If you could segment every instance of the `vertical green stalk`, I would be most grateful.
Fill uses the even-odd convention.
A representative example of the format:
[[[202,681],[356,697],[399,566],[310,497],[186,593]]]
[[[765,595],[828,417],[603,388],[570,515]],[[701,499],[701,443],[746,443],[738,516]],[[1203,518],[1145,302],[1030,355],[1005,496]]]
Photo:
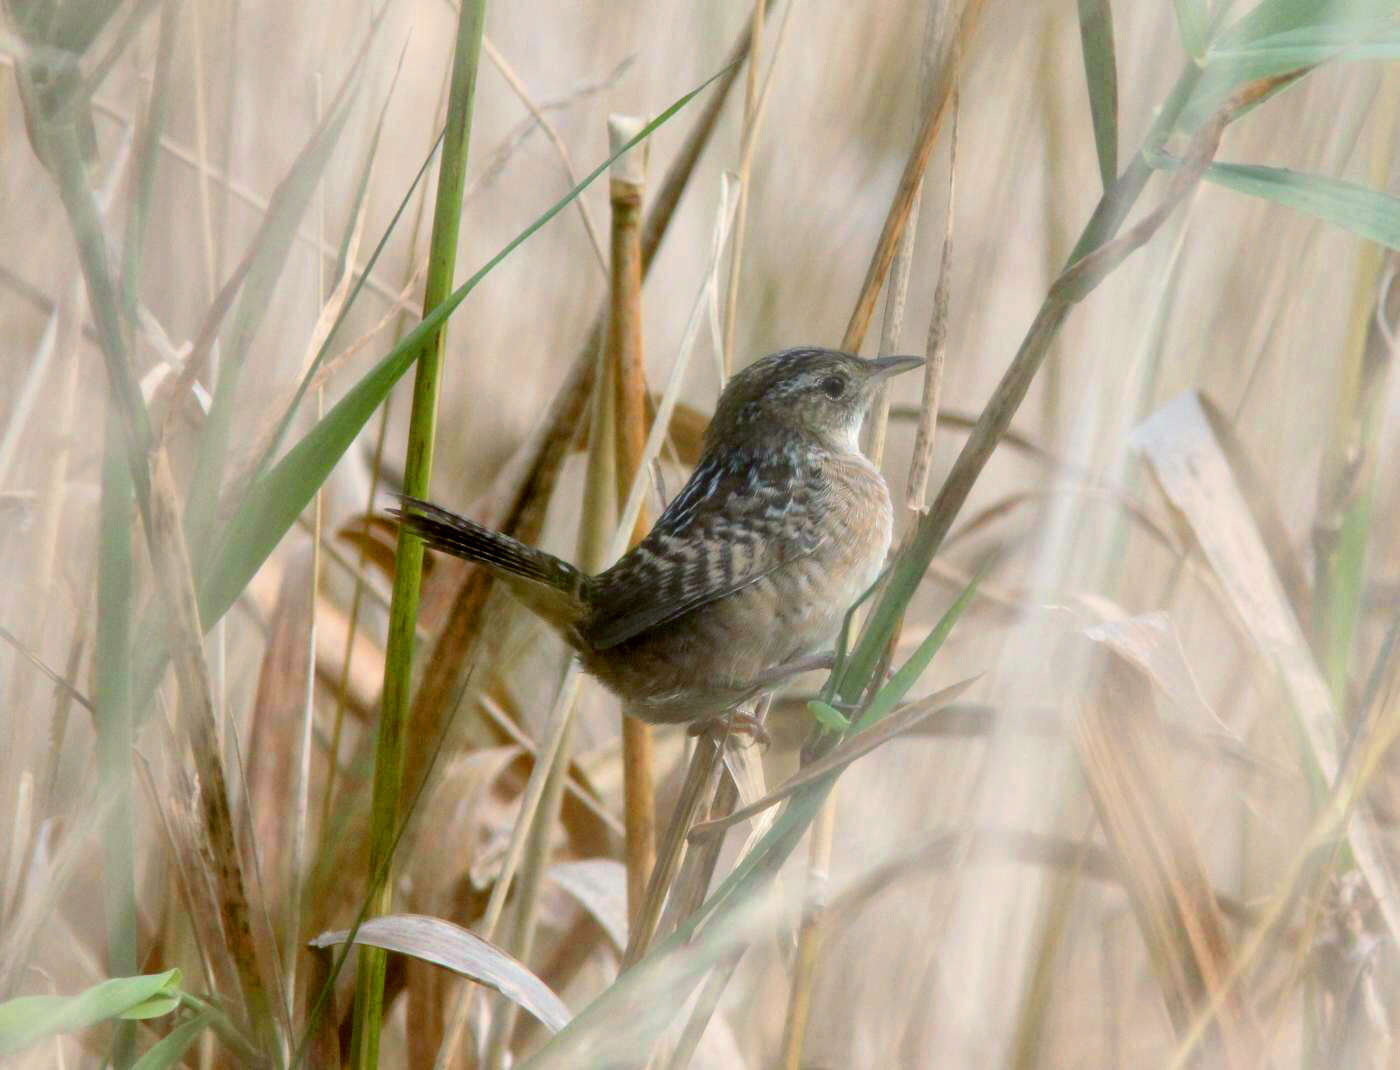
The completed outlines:
[[[140,287],[146,228],[153,196],[155,176],[160,156],[160,139],[165,127],[169,111],[171,73],[180,13],[179,5],[167,0],[162,9],[155,73],[145,119],[141,129],[135,157],[136,177],[127,224],[120,284],[123,311],[134,320]]]
[[[1338,710],[1349,710],[1348,692],[1361,605],[1373,493],[1378,464],[1378,437],[1384,421],[1383,402],[1391,357],[1390,339],[1385,331],[1395,323],[1394,283],[1380,287],[1386,272],[1396,270],[1397,259],[1373,243],[1363,243],[1358,251],[1350,321],[1345,346],[1337,371],[1337,385],[1326,449],[1321,464],[1314,531],[1316,554],[1314,596],[1314,644]],[[1369,182],[1376,188],[1386,187],[1395,141],[1396,116],[1400,106],[1400,78],[1392,71],[1380,85],[1374,120],[1379,134],[1373,143],[1369,168]]]
[[[106,805],[103,834],[103,887],[108,945],[107,971],[111,978],[136,975],[137,959],[131,797],[131,732],[130,635],[133,581],[131,531],[134,497],[119,417],[113,409],[108,413],[103,456],[98,573],[96,648],[96,721],[98,772],[102,799]],[[121,1023],[114,1036],[110,1062],[117,1067],[128,1065],[133,1054],[134,1023]]]
[[[124,448],[119,414],[114,407],[107,415],[103,455],[98,572],[98,611],[96,652],[97,748],[100,794],[107,806],[103,835],[103,888],[108,944],[108,975],[115,978],[138,973],[132,799],[132,700],[130,671],[133,583],[131,524],[134,503],[132,482]],[[139,296],[144,244],[159,157],[159,142],[168,114],[171,73],[179,20],[179,7],[168,0],[162,8],[155,74],[135,158],[136,178],[124,242],[120,297],[124,314],[134,321]],[[128,1067],[135,1055],[135,1023],[119,1023],[113,1037],[110,1060],[114,1067]]]
[[[422,542],[401,531],[398,542],[376,756],[371,815],[369,873],[383,882],[371,889],[370,914],[384,913],[390,906],[392,883],[389,866],[399,814],[405,730],[410,706],[411,669],[423,554]],[[449,96],[447,130],[443,144],[424,303],[425,317],[452,292],[476,78],[485,16],[485,0],[464,0],[460,13]],[[408,495],[425,497],[429,488],[439,380],[446,329],[441,327],[427,337],[417,362],[403,485]],[[377,1066],[386,953],[365,947],[360,951],[353,1029],[352,1066],[368,1069]]]

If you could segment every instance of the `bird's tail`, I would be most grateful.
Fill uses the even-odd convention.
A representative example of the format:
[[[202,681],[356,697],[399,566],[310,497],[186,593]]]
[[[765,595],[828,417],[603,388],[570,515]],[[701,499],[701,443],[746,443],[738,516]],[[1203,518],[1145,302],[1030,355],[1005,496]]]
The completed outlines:
[[[399,509],[391,511],[402,527],[423,539],[429,546],[457,557],[482,564],[508,581],[513,592],[528,607],[562,631],[567,639],[577,642],[574,628],[586,613],[590,577],[557,557],[420,499],[404,496]]]

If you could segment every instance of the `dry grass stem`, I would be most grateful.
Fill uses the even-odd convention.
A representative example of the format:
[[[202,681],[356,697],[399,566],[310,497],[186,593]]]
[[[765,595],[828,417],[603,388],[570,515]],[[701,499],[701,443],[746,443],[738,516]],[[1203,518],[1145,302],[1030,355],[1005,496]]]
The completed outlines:
[[[623,503],[633,482],[642,470],[646,436],[646,384],[644,376],[641,296],[642,270],[640,236],[646,153],[637,149],[615,163],[609,187],[612,210],[611,303],[605,351],[615,395],[613,411],[615,442],[617,502]],[[650,726],[624,712],[621,726],[629,917],[637,917],[655,856],[655,821],[654,751]],[[609,118],[609,142],[614,152],[633,137],[641,122],[616,115]],[[651,524],[645,510],[640,510],[634,524],[631,546],[641,541]]]

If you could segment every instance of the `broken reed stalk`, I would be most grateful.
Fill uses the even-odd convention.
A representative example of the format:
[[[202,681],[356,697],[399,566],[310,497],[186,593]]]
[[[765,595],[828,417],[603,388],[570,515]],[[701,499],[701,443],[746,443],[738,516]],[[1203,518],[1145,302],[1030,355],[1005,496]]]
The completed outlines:
[[[621,158],[614,166],[610,184],[612,216],[611,255],[611,303],[605,352],[615,397],[614,414],[617,503],[623,503],[643,459],[646,436],[646,389],[643,358],[641,223],[647,153],[644,146]],[[651,726],[623,711],[621,720],[628,919],[637,917],[655,856],[654,752]],[[616,153],[644,124],[644,120],[615,115],[608,118],[610,150]],[[629,545],[636,546],[649,530],[650,521],[644,508],[638,515]]]
[[[642,187],[647,149],[644,144],[614,163],[610,189],[614,216],[612,232],[612,286],[607,331],[596,358],[583,515],[579,532],[578,559],[585,573],[598,574],[612,562],[620,512],[644,459],[646,437],[645,414],[646,389],[642,366],[640,297],[642,274],[640,239]],[[530,817],[528,848],[517,889],[511,950],[520,961],[528,961],[532,950],[538,900],[550,854],[552,831],[558,819],[568,767],[572,760],[574,699],[559,704],[559,739],[537,809]],[[635,863],[650,869],[654,838],[649,727],[624,714],[623,732],[626,803],[626,841],[630,884]],[[502,1066],[519,1009],[513,1002],[501,999],[491,1025],[486,1064],[490,1070]],[[636,137],[647,121],[615,116],[609,119],[610,152],[615,153]],[[634,545],[646,531],[646,522],[640,509],[632,521],[626,545]],[[641,728],[640,754],[635,734]],[[505,871],[497,880],[509,881]]]
[[[398,543],[374,770],[368,871],[371,880],[383,873],[382,884],[369,890],[369,914],[384,914],[391,908],[393,884],[391,860],[397,836],[409,712],[413,652],[424,548],[421,540],[401,530]],[[464,0],[460,8],[448,102],[448,120],[443,142],[424,302],[425,317],[452,292],[476,82],[485,17],[485,0]],[[404,493],[425,498],[429,489],[436,418],[438,388],[446,335],[441,327],[426,339],[416,366],[404,475]],[[381,949],[361,948],[358,961],[351,1064],[365,1070],[377,1066],[387,954]]]
[[[621,426],[623,404],[636,404],[640,437],[645,441],[641,407],[645,391],[640,369],[640,249],[636,238],[640,217],[640,183],[646,151],[641,146],[613,164],[614,223],[612,232],[613,284],[607,332],[596,356],[583,512],[580,522],[577,559],[583,572],[596,575],[610,564],[610,546],[632,477],[621,471],[620,454],[632,431]],[[559,740],[536,811],[517,820],[530,820],[527,850],[516,890],[514,929],[509,948],[518,960],[528,962],[533,945],[536,905],[550,853],[552,833],[558,819],[568,767],[572,760],[576,695],[557,707]],[[485,1066],[491,1070],[504,1066],[506,1050],[519,1012],[515,1002],[500,997],[492,1017]],[[610,150],[615,152],[632,139],[646,123],[614,118],[609,123]],[[617,217],[617,174],[623,174],[632,191],[624,196],[623,221]],[[633,847],[631,823],[636,819],[629,802],[627,815],[629,863]],[[634,307],[619,310],[618,305],[628,300],[630,289]],[[636,384],[622,383],[623,376],[636,374]],[[618,274],[636,274],[633,282],[619,280]],[[640,466],[640,444],[632,468]],[[628,542],[634,541],[640,512]],[[504,871],[497,881],[510,880]],[[620,225],[629,233],[618,234]]]

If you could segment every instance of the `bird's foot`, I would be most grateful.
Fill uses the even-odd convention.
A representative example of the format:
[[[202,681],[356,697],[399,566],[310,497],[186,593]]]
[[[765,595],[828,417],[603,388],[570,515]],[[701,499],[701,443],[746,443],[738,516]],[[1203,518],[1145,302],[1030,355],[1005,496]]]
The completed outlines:
[[[712,732],[721,740],[730,735],[746,735],[750,737],[750,741],[766,749],[772,741],[763,722],[753,714],[734,711],[713,719],[692,724],[688,730],[689,734],[697,736]]]

